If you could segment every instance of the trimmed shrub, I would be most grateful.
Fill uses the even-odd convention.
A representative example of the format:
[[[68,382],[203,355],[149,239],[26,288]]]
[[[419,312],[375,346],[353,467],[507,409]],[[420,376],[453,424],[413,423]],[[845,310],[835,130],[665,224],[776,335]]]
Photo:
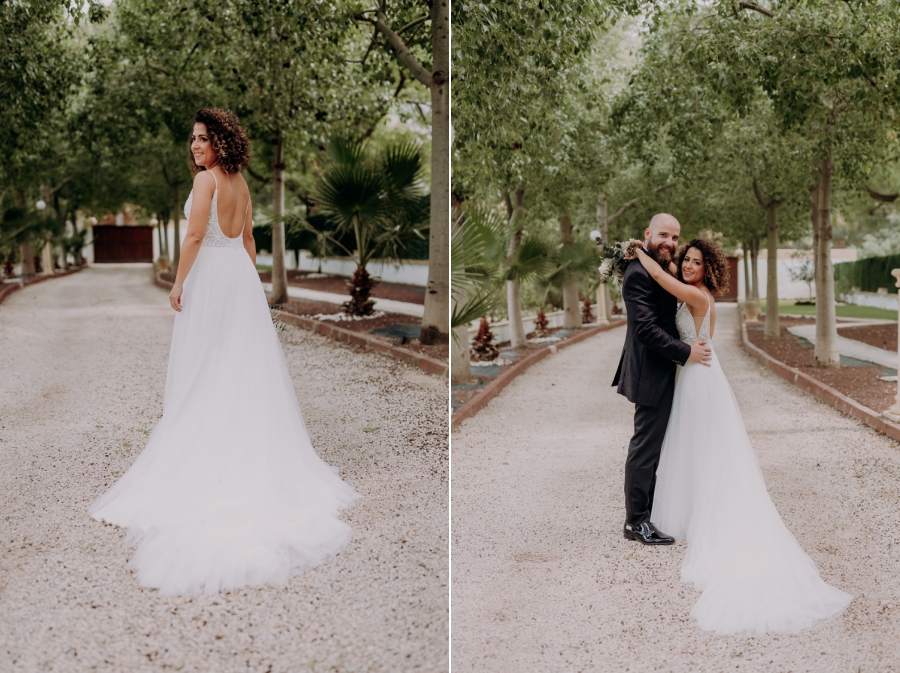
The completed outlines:
[[[849,292],[853,287],[857,287],[866,292],[876,292],[880,288],[887,288],[889,293],[894,293],[896,286],[895,280],[891,273],[892,269],[900,268],[900,254],[888,255],[889,256],[867,258],[853,262],[842,262],[835,265],[835,276],[836,288],[841,292]]]

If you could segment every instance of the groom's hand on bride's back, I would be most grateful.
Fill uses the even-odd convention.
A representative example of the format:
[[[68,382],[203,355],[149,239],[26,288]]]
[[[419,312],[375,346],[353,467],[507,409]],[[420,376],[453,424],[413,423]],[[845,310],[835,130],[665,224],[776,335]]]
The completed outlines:
[[[691,352],[687,362],[699,363],[706,366],[710,366],[712,352],[706,341],[694,341],[690,346]]]

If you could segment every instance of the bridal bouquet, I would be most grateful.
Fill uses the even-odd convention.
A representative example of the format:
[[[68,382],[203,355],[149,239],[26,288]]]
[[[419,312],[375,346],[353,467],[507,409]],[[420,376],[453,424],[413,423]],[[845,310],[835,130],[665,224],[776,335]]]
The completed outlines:
[[[634,240],[621,242],[616,242],[612,245],[604,243],[598,232],[591,232],[591,238],[601,247],[603,255],[599,269],[600,283],[614,283],[617,287],[621,285],[625,271],[633,254],[640,243]]]

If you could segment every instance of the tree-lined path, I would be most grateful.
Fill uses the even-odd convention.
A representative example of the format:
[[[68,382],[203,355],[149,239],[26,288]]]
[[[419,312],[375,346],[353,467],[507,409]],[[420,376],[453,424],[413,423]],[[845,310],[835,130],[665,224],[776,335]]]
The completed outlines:
[[[900,654],[900,548],[894,534],[900,523],[900,446],[799,391],[767,371],[743,353],[737,340],[737,314],[735,305],[720,305],[714,345],[739,403],[771,495],[786,524],[816,564],[825,580],[855,596],[847,612],[826,626],[800,635],[753,638],[721,637],[697,629],[688,614],[700,594],[678,579],[686,544],[656,549],[623,539],[623,472],[627,444],[632,432],[633,407],[610,386],[625,336],[624,330],[608,331],[541,361],[509,385],[488,407],[453,433],[453,663],[455,671],[499,672],[612,671],[894,671]]]
[[[126,564],[132,553],[121,529],[94,521],[85,511],[131,465],[161,415],[173,316],[165,291],[153,285],[147,265],[101,265],[16,292],[0,306],[0,570],[0,671],[385,671],[444,671],[447,665],[447,383],[390,358],[332,341],[289,325],[280,337],[312,444],[364,497],[342,515],[354,532],[346,549],[317,569],[291,578],[285,587],[241,590],[212,596],[164,597],[140,587]]]

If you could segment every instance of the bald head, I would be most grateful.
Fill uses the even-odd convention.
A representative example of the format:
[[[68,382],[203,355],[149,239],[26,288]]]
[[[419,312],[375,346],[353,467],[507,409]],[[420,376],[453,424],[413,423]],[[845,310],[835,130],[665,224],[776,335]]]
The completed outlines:
[[[666,213],[658,213],[651,218],[648,228],[651,231],[657,230],[660,225],[668,225],[676,227],[680,234],[680,224],[674,216]]]
[[[680,234],[680,224],[676,218],[666,213],[660,213],[653,216],[645,232],[645,246],[652,257],[656,259],[660,264],[665,265],[673,259]]]

